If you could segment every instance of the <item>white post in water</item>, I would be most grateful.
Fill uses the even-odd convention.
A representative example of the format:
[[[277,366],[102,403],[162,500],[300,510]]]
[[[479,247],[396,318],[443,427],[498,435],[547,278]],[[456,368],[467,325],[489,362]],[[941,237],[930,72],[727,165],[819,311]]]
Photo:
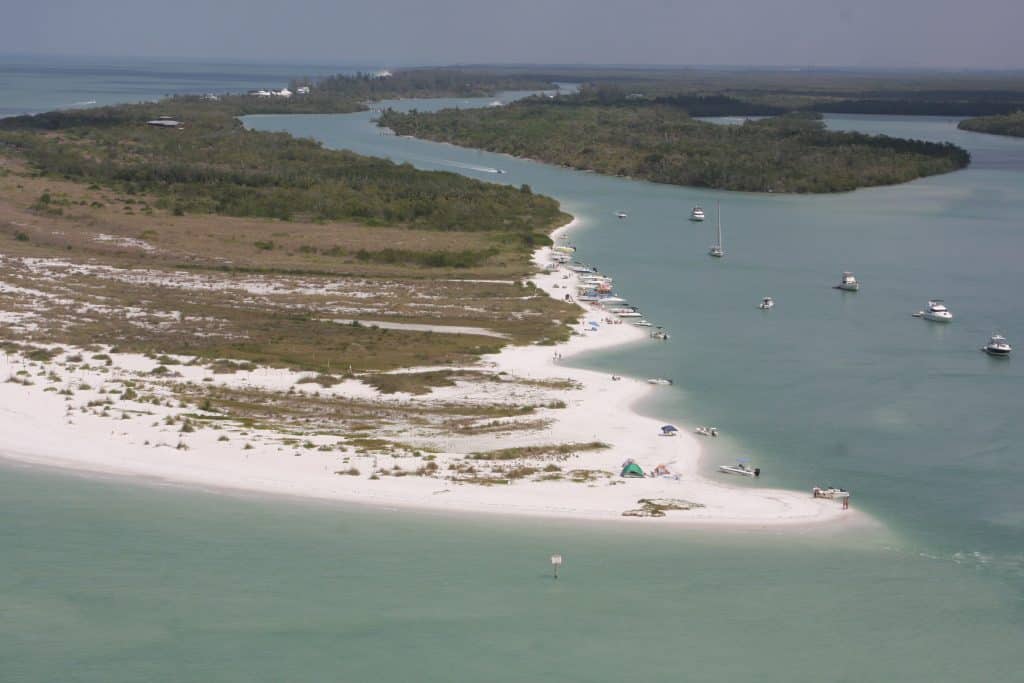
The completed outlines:
[[[558,579],[558,571],[563,561],[563,557],[559,554],[555,554],[551,556],[550,561],[553,567],[554,575],[554,579]]]

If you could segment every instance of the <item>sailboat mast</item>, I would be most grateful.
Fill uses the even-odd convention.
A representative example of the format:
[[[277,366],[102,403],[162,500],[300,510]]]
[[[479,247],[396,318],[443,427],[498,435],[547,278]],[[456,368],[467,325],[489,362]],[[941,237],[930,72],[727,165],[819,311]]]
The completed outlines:
[[[717,225],[717,242],[720,249],[722,248],[722,239],[721,220],[720,201],[716,201]]]

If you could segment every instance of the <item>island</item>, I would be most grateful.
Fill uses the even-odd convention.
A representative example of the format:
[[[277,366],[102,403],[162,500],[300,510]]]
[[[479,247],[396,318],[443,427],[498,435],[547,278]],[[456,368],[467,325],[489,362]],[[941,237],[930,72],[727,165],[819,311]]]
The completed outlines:
[[[708,101],[684,99],[676,102],[638,97],[605,104],[599,96],[585,91],[577,95],[532,98],[501,107],[482,109],[450,109],[432,113],[385,111],[378,123],[400,134],[519,156],[588,171],[670,184],[750,192],[820,193],[849,191],[862,187],[894,184],[964,168],[970,162],[970,153],[953,145],[827,130],[817,113],[800,112],[747,120],[735,126],[695,119],[687,109],[709,112]],[[714,113],[738,109],[727,101],[715,102]],[[745,115],[764,111],[745,104],[741,110]]]

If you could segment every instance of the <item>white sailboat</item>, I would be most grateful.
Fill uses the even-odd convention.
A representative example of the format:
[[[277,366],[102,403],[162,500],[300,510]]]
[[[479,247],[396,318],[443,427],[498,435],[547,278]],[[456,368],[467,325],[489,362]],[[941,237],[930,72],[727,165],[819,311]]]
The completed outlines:
[[[724,250],[722,244],[721,211],[720,213],[720,202],[716,202],[716,210],[718,215],[717,230],[717,243],[711,247],[709,251],[709,256],[720,258],[724,256]]]

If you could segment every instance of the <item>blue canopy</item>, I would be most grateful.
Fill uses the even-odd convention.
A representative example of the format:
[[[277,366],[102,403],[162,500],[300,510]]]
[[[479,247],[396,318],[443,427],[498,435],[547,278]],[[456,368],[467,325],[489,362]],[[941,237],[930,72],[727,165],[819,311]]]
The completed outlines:
[[[672,425],[665,425],[661,427],[662,432],[675,432],[679,431],[678,428]]]

